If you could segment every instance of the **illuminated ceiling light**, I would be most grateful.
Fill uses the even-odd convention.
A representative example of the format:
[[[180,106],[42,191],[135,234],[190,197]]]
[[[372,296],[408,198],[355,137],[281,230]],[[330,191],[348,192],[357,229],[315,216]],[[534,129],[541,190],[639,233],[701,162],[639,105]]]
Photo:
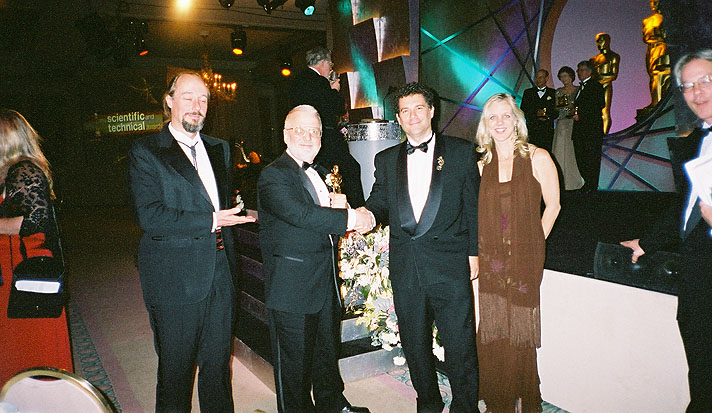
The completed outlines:
[[[282,62],[280,70],[281,75],[285,77],[289,77],[291,74],[291,59],[286,59]]]
[[[287,0],[257,0],[258,5],[259,5],[264,9],[267,14],[271,14],[271,11],[276,8],[285,4]]]
[[[234,0],[219,0],[220,5],[225,8],[228,9],[234,4]]]
[[[244,53],[246,46],[246,32],[241,29],[235,29],[231,35],[231,42],[232,52],[236,55],[241,55]]]
[[[314,12],[315,8],[314,3],[315,5],[315,0],[296,0],[295,3],[296,7],[298,7],[305,14],[303,15],[311,16]]]
[[[177,0],[176,3],[178,9],[183,12],[187,11],[191,6],[191,0]]]

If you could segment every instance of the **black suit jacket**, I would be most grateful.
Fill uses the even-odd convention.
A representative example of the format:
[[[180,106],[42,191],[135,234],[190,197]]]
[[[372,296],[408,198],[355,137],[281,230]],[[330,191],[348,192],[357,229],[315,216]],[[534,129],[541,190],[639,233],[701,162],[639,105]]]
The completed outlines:
[[[328,234],[345,234],[347,226],[347,210],[320,207],[313,185],[301,167],[285,152],[261,172],[258,182],[258,201],[261,251],[264,265],[266,306],[270,309],[303,314],[311,314],[320,310],[330,289],[335,289],[332,261],[332,246]]]
[[[594,140],[598,143],[603,136],[603,127],[602,110],[605,106],[605,97],[602,85],[591,77],[586,83],[584,88],[582,88],[575,99],[575,105],[579,120],[574,122],[573,139],[586,139]]]
[[[678,319],[687,317],[699,310],[697,303],[707,302],[707,308],[712,300],[712,266],[712,239],[709,234],[710,227],[704,219],[700,219],[689,234],[682,239],[681,232],[686,207],[690,192],[689,185],[685,185],[681,205],[674,205],[645,236],[640,239],[640,244],[646,254],[651,254],[660,249],[679,243],[683,259],[682,281],[679,287]],[[687,137],[678,139],[674,156],[675,161],[672,165],[674,172],[684,175],[683,164],[687,161],[698,156],[702,139],[704,135],[698,128]]]
[[[165,125],[158,134],[135,140],[129,152],[129,184],[136,221],[143,232],[139,245],[138,256],[138,265],[145,303],[150,304],[182,304],[198,302],[206,297],[212,284],[216,258],[216,234],[211,232],[214,208],[196,170]],[[205,135],[201,135],[213,169],[219,193],[220,209],[229,208],[231,196],[230,190],[231,186],[229,171],[230,153],[227,142]],[[227,230],[222,232],[231,272],[235,270],[236,257],[231,231]]]
[[[405,142],[379,152],[375,158],[375,182],[366,204],[367,208],[372,211],[379,222],[390,222],[390,278],[393,284],[418,282],[422,286],[450,280],[469,278],[469,263],[467,257],[477,255],[477,195],[480,187],[473,144],[462,139],[439,135],[435,141],[432,174],[428,197],[419,222],[416,223],[409,198]]]
[[[335,128],[339,117],[345,114],[345,103],[337,91],[331,88],[329,81],[324,77],[320,75],[308,66],[307,68],[295,74],[289,84],[289,92],[290,106],[293,107],[304,104],[311,105],[318,111],[321,118],[322,124],[325,127]]]
[[[520,106],[525,115],[527,126],[534,125],[538,122],[552,123],[551,124],[553,128],[553,121],[556,117],[556,100],[555,91],[553,88],[547,87],[541,98],[538,95],[538,90],[535,86],[524,91],[523,98]],[[546,111],[548,119],[547,121],[540,121],[537,117],[537,110],[541,109],[546,108]]]

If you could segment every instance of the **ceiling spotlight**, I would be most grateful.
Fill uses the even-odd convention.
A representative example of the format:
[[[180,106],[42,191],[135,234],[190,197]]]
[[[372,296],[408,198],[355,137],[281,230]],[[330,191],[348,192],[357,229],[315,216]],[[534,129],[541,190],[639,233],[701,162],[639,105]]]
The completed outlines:
[[[310,16],[314,13],[315,7],[315,0],[296,0],[295,3],[296,7],[298,7],[306,16]]]
[[[220,5],[225,8],[228,9],[234,4],[234,0],[219,0]]]
[[[276,8],[285,4],[287,0],[257,0],[258,5],[259,5],[264,9],[267,14],[271,14],[271,11]]]
[[[289,77],[291,74],[291,59],[286,59],[282,62],[280,71],[281,75],[285,77]]]
[[[235,29],[231,35],[231,42],[232,52],[236,55],[242,55],[246,47],[246,32],[241,29]]]

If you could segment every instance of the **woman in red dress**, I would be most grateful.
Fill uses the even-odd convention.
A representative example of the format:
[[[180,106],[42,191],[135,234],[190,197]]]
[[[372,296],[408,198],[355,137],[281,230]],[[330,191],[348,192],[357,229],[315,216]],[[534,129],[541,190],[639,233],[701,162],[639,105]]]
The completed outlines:
[[[32,367],[49,366],[72,371],[72,360],[66,315],[65,311],[57,318],[40,318],[8,319],[7,310],[12,280],[12,270],[25,258],[36,256],[52,256],[60,254],[57,229],[52,209],[52,183],[48,163],[39,146],[40,137],[22,115],[12,110],[0,109],[0,387],[19,371]],[[25,251],[21,251],[21,240]]]

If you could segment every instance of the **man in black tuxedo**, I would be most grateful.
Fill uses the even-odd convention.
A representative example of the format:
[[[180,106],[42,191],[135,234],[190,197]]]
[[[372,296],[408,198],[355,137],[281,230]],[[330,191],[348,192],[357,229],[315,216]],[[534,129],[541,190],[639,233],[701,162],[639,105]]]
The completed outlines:
[[[439,391],[432,349],[432,325],[434,321],[445,350],[445,368],[452,390],[451,412],[476,412],[478,399],[478,369],[475,336],[472,280],[477,276],[477,196],[479,180],[472,144],[467,141],[434,133],[431,124],[434,113],[434,92],[417,83],[409,83],[394,93],[396,117],[407,138],[405,142],[380,152],[375,157],[375,182],[366,205],[379,222],[390,222],[390,277],[402,346],[418,398],[417,407],[419,412],[442,412],[443,404]]]
[[[592,78],[592,64],[588,61],[581,61],[577,67],[577,74],[580,81],[579,91],[575,99],[576,112],[573,117],[574,121],[572,136],[577,164],[585,182],[582,191],[587,192],[597,191],[600,170],[601,150],[603,135],[603,123],[602,110],[605,106],[605,96],[603,87],[597,80]]]
[[[523,96],[521,104],[521,109],[525,115],[529,138],[530,142],[551,152],[554,132],[554,120],[557,115],[555,89],[546,86],[549,75],[548,71],[541,69],[536,73],[535,80],[535,87],[530,88],[525,90]]]
[[[201,134],[210,93],[197,73],[182,73],[173,78],[164,97],[164,110],[170,122],[158,134],[134,141],[129,153],[129,183],[135,218],[143,233],[138,250],[138,266],[144,298],[154,336],[155,349],[158,356],[156,412],[190,412],[195,368],[197,363],[200,408],[205,412],[225,412],[234,410],[230,377],[230,364],[235,293],[231,273],[236,261],[230,226],[241,223],[254,222],[254,218],[237,216],[239,208],[229,208],[231,200],[229,145],[224,141]]]
[[[339,165],[339,170],[343,178],[343,190],[347,197],[351,206],[360,208],[364,203],[364,196],[361,181],[360,165],[350,154],[348,145],[338,128],[338,118],[346,113],[345,103],[339,94],[340,86],[340,79],[332,70],[333,64],[329,49],[318,47],[307,51],[306,56],[307,67],[294,75],[289,84],[289,94],[290,106],[307,105],[313,106],[319,113],[323,127],[322,147],[315,160],[321,165],[331,170],[334,165]]]
[[[689,369],[688,374],[690,397],[687,413],[709,412],[712,404],[712,207],[700,199],[709,198],[710,188],[698,188],[694,186],[684,185],[685,202],[682,209],[673,207],[645,237],[620,243],[634,250],[632,259],[634,263],[644,254],[650,254],[670,244],[681,242],[680,251],[683,256],[680,271],[681,279],[679,285],[677,319]],[[674,172],[683,176],[683,164],[692,159],[712,157],[712,81],[712,49],[704,49],[697,52],[683,56],[674,67],[674,75],[685,100],[692,111],[703,121],[701,126],[679,142],[674,159],[680,160],[673,163]]]
[[[344,235],[347,230],[368,231],[374,226],[371,215],[363,209],[346,209],[346,197],[340,194],[330,194],[323,179],[315,169],[313,161],[320,148],[321,124],[317,111],[312,106],[300,105],[291,110],[285,121],[283,136],[288,150],[261,172],[258,182],[258,202],[260,226],[260,242],[264,265],[266,306],[269,311],[269,319],[276,393],[279,412],[341,412],[369,412],[366,408],[351,406],[343,395],[344,386],[338,366],[340,348],[341,298],[336,276],[333,248],[338,241],[338,235]],[[310,393],[313,388],[314,403]]]

